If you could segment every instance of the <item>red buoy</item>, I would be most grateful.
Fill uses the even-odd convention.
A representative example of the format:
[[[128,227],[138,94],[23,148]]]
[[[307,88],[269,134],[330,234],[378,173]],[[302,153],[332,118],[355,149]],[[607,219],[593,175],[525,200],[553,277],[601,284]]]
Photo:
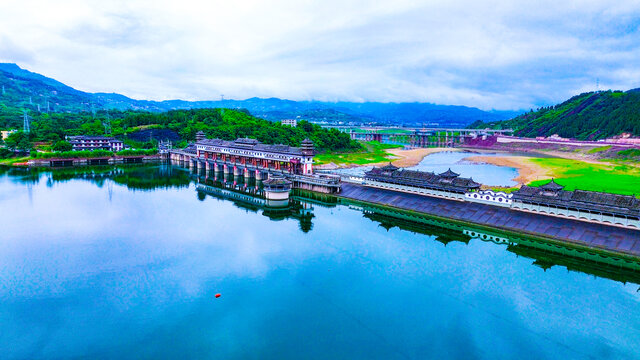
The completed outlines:
[[[215,295],[216,299],[217,298],[221,297],[221,295],[222,294],[218,293],[216,294]]]

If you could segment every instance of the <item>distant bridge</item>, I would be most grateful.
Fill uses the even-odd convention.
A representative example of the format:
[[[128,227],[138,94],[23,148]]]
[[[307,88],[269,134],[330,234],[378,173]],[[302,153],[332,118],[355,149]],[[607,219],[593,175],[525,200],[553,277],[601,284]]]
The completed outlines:
[[[332,127],[350,134],[351,139],[363,141],[378,141],[382,143],[401,144],[408,145],[412,147],[453,147],[464,142],[464,138],[468,136],[479,137],[501,135],[509,135],[513,134],[513,129],[507,129],[498,130],[492,129],[469,129],[447,128],[406,128],[374,127],[363,128],[343,127]]]

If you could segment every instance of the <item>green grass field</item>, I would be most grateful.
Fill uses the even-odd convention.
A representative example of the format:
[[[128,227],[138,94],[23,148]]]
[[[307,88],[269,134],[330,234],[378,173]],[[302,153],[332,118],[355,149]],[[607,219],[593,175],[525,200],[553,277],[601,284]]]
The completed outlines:
[[[4,159],[0,159],[0,165],[4,165],[8,166],[12,165],[16,163],[22,163],[27,161],[31,158],[29,157],[19,157],[17,158],[12,158]]]
[[[384,144],[374,141],[372,142],[364,142],[362,143],[366,150],[362,151],[345,153],[327,153],[316,155],[315,160],[315,164],[318,165],[333,163],[337,165],[344,165],[355,164],[360,165],[376,163],[394,160],[394,156],[386,151],[387,149],[400,148],[403,146],[399,145],[392,145]]]
[[[591,149],[587,151],[588,154],[592,154],[601,152],[609,150],[613,146],[609,145],[608,146],[604,146]]]
[[[532,161],[545,169],[549,169],[556,182],[564,186],[566,190],[574,190],[576,189],[594,191],[614,193],[628,195],[640,195],[640,168],[627,165],[617,165],[613,166],[605,164],[594,164],[575,160],[555,158],[533,158]],[[528,185],[537,186],[547,183],[548,180],[533,181]]]

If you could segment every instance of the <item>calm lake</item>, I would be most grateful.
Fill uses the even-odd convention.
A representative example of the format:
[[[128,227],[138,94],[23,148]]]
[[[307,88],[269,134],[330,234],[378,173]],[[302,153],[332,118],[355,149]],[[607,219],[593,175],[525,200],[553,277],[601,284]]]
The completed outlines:
[[[231,191],[197,192],[197,181],[217,185],[173,166],[154,166],[37,172],[0,169],[0,357],[4,359],[118,358],[123,359],[608,359],[640,359],[640,298],[638,272],[601,271],[597,264],[570,262],[532,248],[495,243],[470,232],[399,220],[358,206],[332,203],[331,199],[295,198],[291,207],[279,210],[265,208]]]

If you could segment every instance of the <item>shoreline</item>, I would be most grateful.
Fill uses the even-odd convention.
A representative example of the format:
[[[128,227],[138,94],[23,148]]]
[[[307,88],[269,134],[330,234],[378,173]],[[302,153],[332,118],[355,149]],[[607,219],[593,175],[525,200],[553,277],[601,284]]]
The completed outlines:
[[[385,151],[395,157],[383,162],[360,164],[353,163],[349,164],[340,164],[330,163],[314,166],[316,168],[322,170],[328,170],[343,169],[372,166],[383,166],[389,163],[401,168],[415,166],[419,164],[425,157],[431,154],[450,151],[451,152],[463,152],[468,150],[457,148],[441,148],[426,148],[404,149],[399,148],[393,149],[386,149]]]
[[[409,167],[418,165],[426,156],[436,153],[443,152],[460,152],[465,150],[457,148],[446,148],[441,147],[437,148],[419,148],[404,150],[406,149],[392,149],[386,150],[395,156],[400,157],[397,159],[390,162],[395,166],[400,167]],[[383,165],[387,163],[381,163]],[[380,165],[379,163],[374,165]]]
[[[480,164],[489,164],[499,166],[516,168],[518,172],[518,176],[512,180],[517,182],[520,185],[529,183],[533,181],[540,180],[550,179],[553,177],[549,174],[549,170],[542,167],[530,161],[531,157],[519,156],[502,156],[496,157],[479,155],[477,156],[471,156],[462,160],[464,160]]]

